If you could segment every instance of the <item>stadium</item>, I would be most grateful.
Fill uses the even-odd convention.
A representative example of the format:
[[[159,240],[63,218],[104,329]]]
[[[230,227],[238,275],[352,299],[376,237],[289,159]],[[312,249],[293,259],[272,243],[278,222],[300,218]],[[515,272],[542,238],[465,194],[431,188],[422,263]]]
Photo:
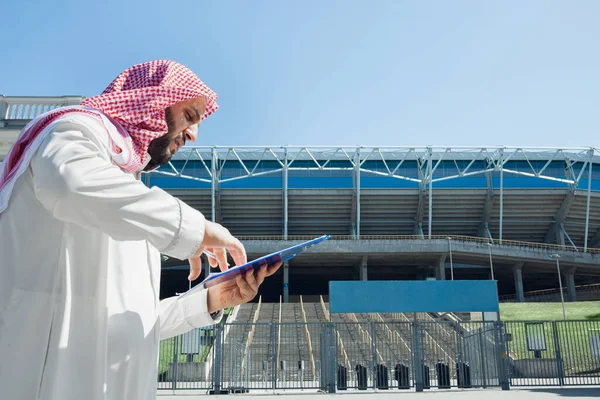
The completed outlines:
[[[176,155],[171,163],[144,177],[146,185],[161,187],[201,211],[207,218],[221,223],[244,242],[251,259],[323,234],[334,235],[333,240],[294,260],[262,286],[260,293],[265,301],[297,301],[300,294],[313,300],[326,293],[330,280],[359,280],[490,279],[493,272],[501,295],[523,299],[525,292],[558,288],[554,254],[560,255],[560,266],[570,300],[576,300],[576,287],[600,283],[600,257],[594,249],[600,245],[600,159],[593,148],[546,148],[534,149],[507,147],[442,148],[433,146],[384,148],[355,146],[343,147],[274,147],[188,147]],[[5,154],[23,126],[35,115],[55,107],[80,103],[82,97],[36,98],[0,97],[0,158]],[[163,271],[163,296],[186,290],[187,264],[179,260],[165,260]]]
[[[350,315],[331,318],[328,301],[330,281],[496,280],[500,297],[523,303],[530,293],[564,287],[567,301],[597,299],[600,276],[600,159],[594,148],[444,147],[399,147],[344,146],[322,147],[300,146],[229,147],[186,146],[170,162],[142,178],[147,186],[159,186],[203,213],[207,218],[222,224],[244,243],[250,260],[324,234],[333,238],[295,258],[264,283],[254,303],[234,309],[226,321],[243,324],[217,328],[210,345],[201,340],[182,338],[164,344],[159,381],[188,388],[216,388],[207,382],[201,384],[180,374],[204,375],[208,382],[209,369],[221,387],[268,388],[292,381],[304,387],[323,388],[323,372],[329,342],[339,368],[353,371],[369,365],[369,379],[360,374],[346,382],[347,387],[380,387],[379,366],[399,371],[419,354],[432,371],[430,379],[411,372],[409,387],[436,380],[441,385],[465,387],[464,361],[469,358],[469,381],[473,386],[500,385],[504,381],[500,368],[487,366],[484,357],[494,358],[498,344],[479,321],[461,323],[455,316],[424,314],[410,318],[403,314]],[[599,384],[593,352],[571,354],[569,372],[538,373],[548,366],[539,364],[533,372],[525,361],[541,358],[519,338],[507,352],[513,373],[511,384],[528,384],[517,379],[536,378],[550,385],[592,376],[583,383]],[[0,161],[28,120],[49,109],[80,103],[82,97],[0,97]],[[161,298],[188,290],[188,262],[163,257]],[[553,345],[576,346],[552,324],[543,328]],[[220,361],[217,373],[209,364],[201,373],[189,366],[199,359]],[[411,341],[417,329],[424,329],[424,344],[419,353]],[[341,323],[336,339],[327,338],[326,321]],[[281,381],[278,376],[286,370],[281,361],[303,364]],[[225,344],[225,355],[214,355],[215,341]],[[516,339],[526,328],[517,324],[509,330]],[[189,355],[177,373],[178,357],[176,353]],[[191,339],[196,350],[185,353],[182,346]],[[446,375],[436,369],[441,361],[450,366]],[[418,320],[431,325],[431,329],[418,328],[413,322]],[[337,385],[344,381],[338,374]]]

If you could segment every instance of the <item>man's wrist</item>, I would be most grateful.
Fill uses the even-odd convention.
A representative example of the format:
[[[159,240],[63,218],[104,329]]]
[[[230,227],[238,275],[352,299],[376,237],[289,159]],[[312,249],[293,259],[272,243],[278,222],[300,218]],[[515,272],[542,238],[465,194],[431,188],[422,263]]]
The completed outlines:
[[[216,287],[212,287],[208,289],[207,290],[207,309],[210,314],[214,314],[219,312],[220,310],[224,308],[220,303],[218,300],[218,295]]]

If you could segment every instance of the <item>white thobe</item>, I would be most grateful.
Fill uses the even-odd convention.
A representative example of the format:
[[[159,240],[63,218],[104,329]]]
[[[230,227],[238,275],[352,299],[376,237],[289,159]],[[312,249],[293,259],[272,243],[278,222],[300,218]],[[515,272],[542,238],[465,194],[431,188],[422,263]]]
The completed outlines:
[[[160,269],[160,252],[181,259],[187,259],[197,251],[203,239],[205,219],[202,214],[159,188],[150,188],[112,163],[108,153],[109,138],[105,128],[88,115],[67,114],[48,127],[49,132],[24,174],[18,178],[7,209],[0,216],[0,398],[10,400],[78,400],[155,399],[159,340],[177,335],[195,328],[214,324],[221,317],[212,318],[207,311],[207,291],[202,290],[189,297],[174,297],[159,301]]]

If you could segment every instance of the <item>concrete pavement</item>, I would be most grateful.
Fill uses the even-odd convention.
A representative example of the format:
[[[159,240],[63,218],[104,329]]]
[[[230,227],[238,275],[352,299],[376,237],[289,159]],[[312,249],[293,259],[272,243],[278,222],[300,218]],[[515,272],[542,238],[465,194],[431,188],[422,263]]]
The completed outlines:
[[[480,390],[430,390],[420,393],[412,391],[380,391],[376,393],[372,391],[329,394],[319,393],[315,391],[295,392],[280,392],[275,394],[263,392],[257,390],[250,394],[242,394],[230,395],[236,398],[246,398],[250,400],[272,400],[278,397],[283,397],[283,400],[307,400],[312,397],[324,400],[361,400],[365,399],[388,400],[396,399],[403,400],[424,400],[428,399],[461,400],[504,400],[575,399],[579,400],[600,399],[600,387],[588,388],[540,388],[512,389],[508,392],[494,389]],[[194,400],[205,399],[209,397],[205,392],[194,391],[178,391],[174,396],[172,391],[167,392],[159,392],[158,400]],[[230,396],[221,396],[226,398]]]

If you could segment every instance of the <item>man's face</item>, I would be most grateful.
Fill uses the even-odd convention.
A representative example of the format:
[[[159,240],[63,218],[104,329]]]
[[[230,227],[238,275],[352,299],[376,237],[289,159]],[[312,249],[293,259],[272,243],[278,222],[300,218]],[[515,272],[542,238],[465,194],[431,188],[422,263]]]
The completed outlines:
[[[146,172],[170,161],[171,157],[188,141],[194,142],[197,138],[198,128],[201,121],[201,116],[205,113],[206,101],[204,97],[201,97],[176,103],[165,110],[165,115],[168,128],[168,132],[164,135],[151,141],[148,150],[151,160],[145,168]]]

